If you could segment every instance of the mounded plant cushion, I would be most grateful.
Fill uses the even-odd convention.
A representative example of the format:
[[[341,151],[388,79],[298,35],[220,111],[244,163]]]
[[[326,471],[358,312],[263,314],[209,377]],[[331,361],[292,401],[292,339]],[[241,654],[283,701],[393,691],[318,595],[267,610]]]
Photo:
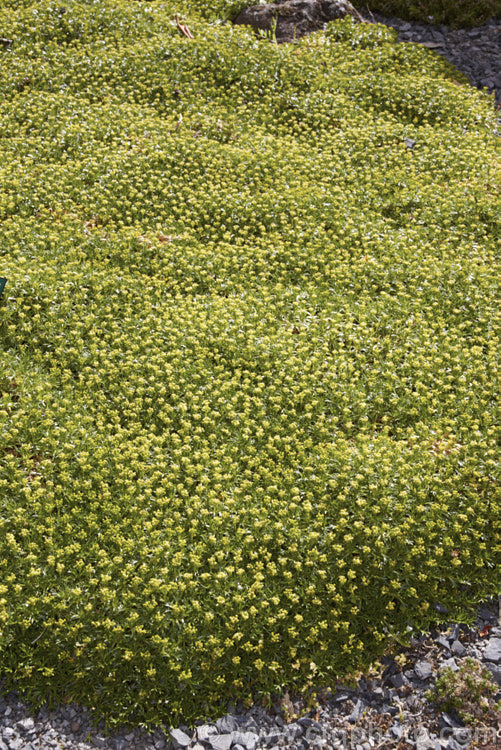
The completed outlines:
[[[8,279],[0,304],[1,387],[0,424],[0,659],[3,679],[33,702],[73,700],[95,708],[112,724],[186,721],[224,709],[228,700],[324,684],[367,663],[410,627],[425,630],[436,620],[436,602],[448,608],[450,617],[468,619],[476,602],[499,589],[501,508],[496,490],[497,305],[499,209],[495,166],[499,151],[493,98],[475,90],[444,59],[417,45],[398,45],[393,30],[344,19],[292,46],[256,40],[251,30],[207,21],[202,6],[152,2],[4,2],[0,3],[2,36],[14,42],[2,48],[0,120],[0,274]]]

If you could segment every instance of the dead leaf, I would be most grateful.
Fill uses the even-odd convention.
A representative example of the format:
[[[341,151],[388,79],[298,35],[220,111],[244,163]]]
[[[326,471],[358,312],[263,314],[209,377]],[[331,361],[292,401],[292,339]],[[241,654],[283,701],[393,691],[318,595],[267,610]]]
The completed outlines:
[[[488,636],[489,632],[489,631],[492,627],[493,626],[489,625],[486,624],[482,630],[478,629],[477,628],[477,633],[478,631],[480,637],[484,637]]]

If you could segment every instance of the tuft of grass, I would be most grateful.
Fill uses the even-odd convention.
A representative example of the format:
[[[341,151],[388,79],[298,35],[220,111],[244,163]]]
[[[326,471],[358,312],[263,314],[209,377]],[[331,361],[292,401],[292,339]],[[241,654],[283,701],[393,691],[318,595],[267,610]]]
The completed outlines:
[[[214,714],[232,700],[312,689],[373,661],[401,632],[429,629],[438,600],[454,614],[473,615],[475,603],[499,590],[501,511],[497,485],[499,175],[496,170],[499,143],[493,98],[472,89],[448,63],[424,48],[397,44],[393,30],[345,19],[292,46],[264,43],[249,30],[209,20],[201,3],[3,0],[0,4],[1,33],[14,43],[1,49],[0,154],[0,275],[9,279],[0,303],[0,660],[6,687],[15,687],[32,703],[67,700],[93,707],[112,725],[172,723]]]

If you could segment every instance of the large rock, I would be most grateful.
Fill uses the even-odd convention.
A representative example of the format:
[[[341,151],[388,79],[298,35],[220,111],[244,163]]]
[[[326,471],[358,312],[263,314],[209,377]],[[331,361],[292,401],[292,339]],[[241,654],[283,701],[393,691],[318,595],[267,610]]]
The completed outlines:
[[[348,0],[276,0],[278,1],[264,5],[255,5],[242,10],[234,20],[235,24],[249,25],[258,30],[270,31],[272,26],[272,20],[276,18],[276,28],[275,33],[277,43],[288,42],[322,28],[325,23],[350,15],[358,21],[363,20],[357,11]]]

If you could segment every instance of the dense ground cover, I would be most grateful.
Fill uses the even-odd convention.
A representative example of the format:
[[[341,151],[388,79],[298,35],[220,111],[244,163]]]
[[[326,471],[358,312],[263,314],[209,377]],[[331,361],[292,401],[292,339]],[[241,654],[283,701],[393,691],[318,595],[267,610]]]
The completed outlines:
[[[215,711],[220,701],[324,682],[373,658],[395,634],[431,625],[437,600],[458,617],[466,617],[471,604],[496,590],[499,579],[500,506],[495,494],[497,359],[496,255],[500,216],[495,171],[499,149],[492,98],[473,89],[442,58],[414,45],[396,45],[393,30],[343,20],[296,45],[276,47],[242,29],[210,21],[191,4],[176,22],[174,4],[114,2],[5,2],[1,2],[1,35],[14,43],[1,49],[0,274],[9,278],[0,307],[1,378],[0,655],[3,676],[33,700],[75,700],[95,707],[111,721],[167,722]],[[178,20],[188,23],[193,40],[179,32]]]
[[[464,27],[480,25],[490,18],[501,15],[501,8],[499,0],[460,0],[355,0],[352,4],[361,9],[366,9],[411,20],[420,20],[428,23],[439,24],[444,23],[451,26]]]

